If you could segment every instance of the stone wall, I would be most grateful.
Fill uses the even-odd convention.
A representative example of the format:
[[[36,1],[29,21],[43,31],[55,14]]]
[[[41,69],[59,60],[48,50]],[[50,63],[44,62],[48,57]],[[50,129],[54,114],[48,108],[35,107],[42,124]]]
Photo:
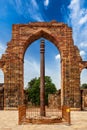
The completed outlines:
[[[54,94],[49,94],[48,97],[48,107],[53,108],[60,108],[61,106],[61,90],[59,90]]]
[[[61,106],[61,90],[58,90],[56,94],[49,94],[48,97],[48,106],[52,108],[60,108]],[[81,110],[87,110],[87,89],[82,89],[80,90],[81,96]],[[80,110],[78,109],[71,109],[74,110]]]
[[[82,110],[87,110],[87,89],[82,89],[81,92],[82,104]]]
[[[69,105],[72,107],[81,108],[81,102],[80,83],[80,74],[82,69],[86,67],[87,69],[87,61],[84,62],[80,56],[78,48],[74,45],[72,37],[72,29],[65,24],[64,23],[60,23],[55,21],[50,21],[52,22],[36,22],[25,24],[17,24],[13,25],[12,30],[12,37],[11,41],[7,43],[7,48],[5,52],[5,54],[3,54],[0,60],[0,68],[3,70],[4,74],[4,106],[5,108],[12,107],[16,107],[19,105],[24,103],[24,89],[23,91],[24,85],[24,57],[26,50],[30,45],[33,42],[38,39],[42,37],[50,41],[56,46],[60,53],[61,59],[61,105]]]

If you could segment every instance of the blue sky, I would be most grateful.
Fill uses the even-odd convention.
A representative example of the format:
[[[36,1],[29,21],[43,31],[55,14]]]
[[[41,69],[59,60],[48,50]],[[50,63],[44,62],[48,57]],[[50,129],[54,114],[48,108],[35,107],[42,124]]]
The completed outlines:
[[[63,22],[67,24],[68,24],[68,26],[72,27],[73,31],[73,36],[74,44],[77,45],[80,51],[80,55],[82,56],[83,60],[87,60],[87,0],[40,0],[0,0],[0,58],[3,53],[4,53],[6,48],[7,42],[11,40],[12,24],[23,23],[35,22],[41,21],[48,22],[52,20],[56,20],[58,22]],[[29,47],[26,52],[25,55],[24,62],[25,60],[24,67],[24,76],[25,86],[28,84],[26,83],[32,79],[32,78],[40,76],[40,69],[39,71],[40,63],[40,59],[39,50],[40,42],[41,38],[33,43]],[[45,71],[47,76],[48,75],[51,76],[54,83],[56,84],[57,88],[60,88],[61,76],[60,71],[60,59],[59,52],[55,46],[51,43],[49,41],[45,40],[45,46],[46,54],[45,52],[46,62],[45,60],[46,67]],[[86,76],[87,78],[87,72],[83,70],[82,74],[81,75],[81,83],[87,82]],[[0,82],[2,82],[2,74],[0,74]]]

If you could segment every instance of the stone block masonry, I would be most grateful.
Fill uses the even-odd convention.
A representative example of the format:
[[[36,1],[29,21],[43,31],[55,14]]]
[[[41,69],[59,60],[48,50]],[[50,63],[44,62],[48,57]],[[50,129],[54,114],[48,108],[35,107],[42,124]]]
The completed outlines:
[[[52,22],[35,22],[27,24],[14,24],[12,28],[12,37],[11,41],[7,43],[7,48],[5,52],[5,54],[3,54],[0,60],[0,67],[3,71],[4,75],[4,108],[13,107],[18,107],[18,105],[22,105],[24,101],[24,89],[23,91],[24,85],[24,55],[26,51],[30,44],[36,40],[42,37],[52,42],[59,50],[61,58],[61,105],[69,105],[70,107],[81,108],[81,102],[80,83],[80,74],[82,70],[82,69],[87,68],[87,61],[82,61],[78,48],[74,45],[72,37],[72,29],[65,24],[64,23],[60,23],[55,21],[50,21]]]

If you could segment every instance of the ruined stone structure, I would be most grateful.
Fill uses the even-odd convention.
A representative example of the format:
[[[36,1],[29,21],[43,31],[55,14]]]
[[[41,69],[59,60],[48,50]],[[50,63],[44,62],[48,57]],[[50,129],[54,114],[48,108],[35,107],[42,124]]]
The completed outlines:
[[[51,108],[59,108],[60,110],[61,104],[61,90],[59,90],[54,94],[49,94],[48,97],[48,107]],[[80,90],[81,96],[81,110],[87,110],[87,89],[82,89]],[[80,110],[78,108],[74,108],[71,110]]]
[[[87,110],[87,89],[82,89],[81,92],[82,105],[82,110]]]
[[[61,90],[59,90],[54,94],[49,94],[48,97],[48,107],[51,108],[60,108],[61,106]]]
[[[78,48],[74,45],[72,37],[72,29],[65,24],[63,23],[59,23],[55,21],[51,21],[53,22],[40,22],[25,24],[17,24],[13,25],[12,32],[12,38],[10,42],[8,42],[6,51],[5,52],[0,60],[0,67],[3,71],[4,75],[4,108],[6,109],[9,107],[16,107],[20,104],[23,104],[24,98],[23,88],[24,86],[24,55],[27,49],[31,43],[38,39],[42,37],[45,38],[53,43],[58,49],[60,53],[61,59],[61,105],[65,104],[66,105],[70,105],[70,107],[82,108],[81,107],[81,103],[80,84],[80,74],[82,70],[82,69],[87,68],[87,63],[86,61],[82,61],[81,57],[80,57]]]

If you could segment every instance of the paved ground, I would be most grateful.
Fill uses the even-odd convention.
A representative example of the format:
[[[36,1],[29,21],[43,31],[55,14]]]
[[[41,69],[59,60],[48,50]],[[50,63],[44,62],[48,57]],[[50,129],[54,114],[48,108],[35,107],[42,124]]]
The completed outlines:
[[[25,125],[18,125],[18,112],[16,111],[0,111],[0,130],[87,130],[87,111],[77,112],[73,112],[71,113],[72,121],[72,125],[70,126],[65,125],[67,124],[63,124],[49,125],[31,125],[33,124]]]

